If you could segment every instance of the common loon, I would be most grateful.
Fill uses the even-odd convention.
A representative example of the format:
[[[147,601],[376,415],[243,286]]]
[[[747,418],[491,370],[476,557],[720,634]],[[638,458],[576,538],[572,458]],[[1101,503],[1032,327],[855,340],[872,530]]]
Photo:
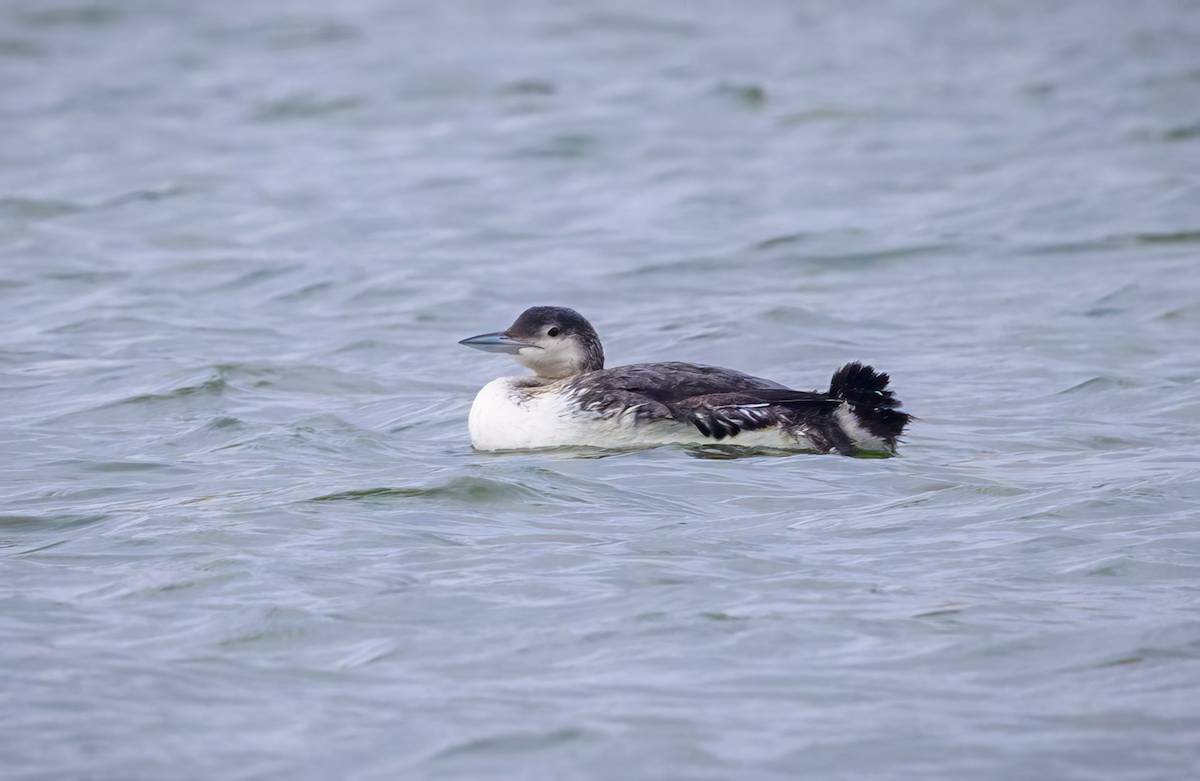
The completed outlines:
[[[576,311],[565,307],[538,306],[527,309],[507,330],[466,338],[459,343],[483,351],[511,354],[518,363],[534,371],[534,375],[493,379],[477,394],[468,419],[473,447],[487,451],[564,446],[635,447],[668,444],[734,444],[853,455],[863,450],[892,454],[910,416],[896,409],[901,404],[887,388],[889,376],[860,363],[848,363],[834,373],[828,392],[797,391],[775,382],[723,368],[678,362],[634,364],[605,370],[602,345],[592,325]]]

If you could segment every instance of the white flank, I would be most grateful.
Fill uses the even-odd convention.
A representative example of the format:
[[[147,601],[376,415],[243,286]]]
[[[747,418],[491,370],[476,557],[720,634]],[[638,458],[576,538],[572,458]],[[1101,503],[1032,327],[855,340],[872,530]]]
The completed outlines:
[[[874,451],[892,452],[893,449],[889,447],[885,441],[874,435],[864,426],[860,423],[850,404],[843,402],[836,411],[836,420],[849,437],[854,445],[860,449]]]

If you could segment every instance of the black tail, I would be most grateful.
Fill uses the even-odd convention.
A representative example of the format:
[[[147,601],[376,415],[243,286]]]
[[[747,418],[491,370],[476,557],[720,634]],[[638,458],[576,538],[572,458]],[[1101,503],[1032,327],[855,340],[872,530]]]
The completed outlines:
[[[911,419],[910,415],[896,410],[902,404],[888,388],[889,374],[877,372],[871,367],[854,361],[836,370],[831,380],[829,395],[844,400],[850,404],[857,419],[871,434],[884,440],[890,447],[894,447],[897,439]]]

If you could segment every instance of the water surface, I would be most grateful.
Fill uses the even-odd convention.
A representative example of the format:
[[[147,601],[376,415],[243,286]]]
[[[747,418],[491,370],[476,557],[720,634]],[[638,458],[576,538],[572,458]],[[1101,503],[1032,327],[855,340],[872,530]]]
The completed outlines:
[[[958,4],[935,0],[741,3],[207,2],[29,0],[0,7],[0,604],[0,758],[7,779],[525,779],[1194,779],[1200,766],[1200,7],[1182,1]],[[514,365],[455,345],[459,338],[502,328],[531,304],[572,305],[597,325],[612,363],[677,359],[724,365],[813,390],[849,359],[887,370],[915,422],[898,458],[781,457],[714,449],[473,453],[465,423],[473,393]]]

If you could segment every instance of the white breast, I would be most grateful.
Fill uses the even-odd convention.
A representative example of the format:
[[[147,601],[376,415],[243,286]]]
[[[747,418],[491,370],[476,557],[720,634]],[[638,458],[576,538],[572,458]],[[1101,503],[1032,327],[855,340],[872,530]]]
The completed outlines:
[[[526,383],[529,378],[507,377],[489,382],[477,395],[469,415],[469,430],[473,446],[486,451],[564,446],[639,447],[667,444],[711,444],[717,441],[704,436],[692,426],[672,420],[637,421],[632,413],[607,417],[581,410],[572,395],[564,391],[562,382],[531,389]],[[814,449],[807,438],[776,428],[741,433],[735,437],[721,440],[723,444],[794,449]]]
[[[473,446],[480,450],[498,450],[542,447],[569,444],[570,412],[561,393],[554,392],[551,386],[536,389],[536,393],[530,393],[530,388],[518,385],[523,378],[503,377],[492,381],[483,387],[476,397],[469,416],[469,430]]]

